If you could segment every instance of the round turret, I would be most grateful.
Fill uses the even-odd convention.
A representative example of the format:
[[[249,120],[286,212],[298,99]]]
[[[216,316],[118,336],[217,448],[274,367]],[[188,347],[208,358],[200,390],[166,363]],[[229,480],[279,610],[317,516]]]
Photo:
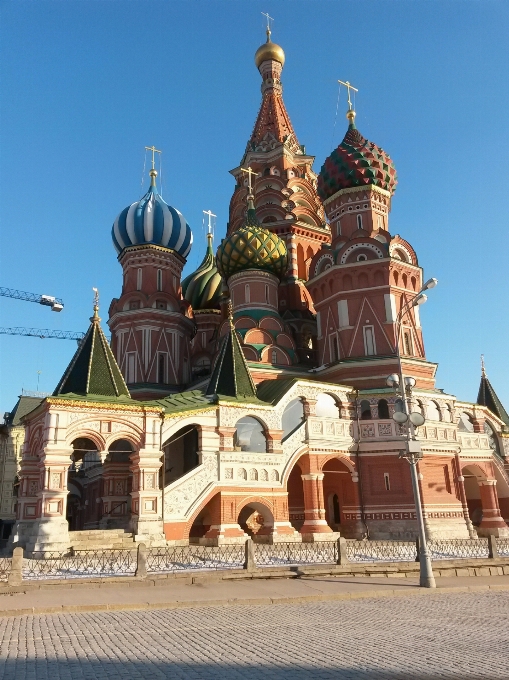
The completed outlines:
[[[351,109],[347,114],[350,124],[344,139],[325,161],[318,177],[318,194],[323,201],[343,189],[360,186],[375,185],[393,194],[397,184],[397,176],[395,167],[389,155],[376,145],[364,138],[356,128],[354,122],[355,112]]]
[[[197,270],[185,278],[182,283],[182,292],[183,296],[191,305],[194,310],[207,310],[219,308],[219,302],[221,294],[222,282],[221,275],[218,270],[215,259],[212,247],[212,235],[207,233],[207,248],[205,257]]]
[[[127,247],[137,245],[145,245],[152,244],[173,250],[185,259],[189,253],[192,243],[192,232],[183,215],[176,209],[166,203],[158,193],[155,181],[157,173],[153,168],[149,173],[151,177],[151,186],[145,195],[138,201],[125,208],[117,217],[112,227],[112,239],[116,250],[119,254]]]

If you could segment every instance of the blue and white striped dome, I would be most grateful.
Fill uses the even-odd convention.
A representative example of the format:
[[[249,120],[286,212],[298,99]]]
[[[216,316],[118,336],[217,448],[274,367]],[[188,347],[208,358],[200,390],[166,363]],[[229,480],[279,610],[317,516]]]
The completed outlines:
[[[176,209],[168,205],[158,193],[155,184],[155,177],[157,173],[151,170],[152,183],[147,193],[138,201],[125,208],[117,217],[112,227],[112,238],[116,250],[119,254],[124,248],[135,245],[155,244],[175,251],[184,258],[189,254],[193,240],[191,230],[182,214]]]

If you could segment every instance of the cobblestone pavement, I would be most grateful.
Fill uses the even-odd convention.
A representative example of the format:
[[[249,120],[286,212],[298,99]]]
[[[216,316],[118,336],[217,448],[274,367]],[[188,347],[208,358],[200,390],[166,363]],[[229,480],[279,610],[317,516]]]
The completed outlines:
[[[163,678],[193,680],[265,680],[272,678],[279,680],[368,680],[496,680],[509,678],[509,592],[490,592],[369,599],[323,603],[191,608],[176,610],[133,611],[16,617],[0,619],[0,679],[5,680],[64,680],[85,679],[118,680]]]

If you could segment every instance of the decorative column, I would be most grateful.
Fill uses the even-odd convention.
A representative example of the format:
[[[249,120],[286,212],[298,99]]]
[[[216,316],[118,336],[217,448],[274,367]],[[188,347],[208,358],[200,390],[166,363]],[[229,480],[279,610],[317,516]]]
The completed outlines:
[[[351,472],[351,478],[353,491],[355,512],[355,517],[351,525],[351,529],[352,535],[348,537],[360,539],[364,538],[366,534],[366,528],[363,522],[361,497],[360,496],[359,477],[357,471]]]
[[[480,491],[483,514],[483,518],[478,529],[478,536],[484,536],[493,535],[497,537],[509,537],[509,528],[501,516],[498,501],[498,496],[496,492],[496,479],[486,479],[484,480],[478,480]]]
[[[131,528],[135,535],[135,541],[146,543],[153,546],[166,545],[166,541],[163,531],[162,504],[162,493],[158,486],[159,472],[162,462],[163,451],[144,448],[135,453],[131,457],[131,465],[130,469],[133,475],[132,505]]]
[[[272,453],[282,453],[282,442],[283,430],[269,430],[266,432],[267,444],[267,452]]]
[[[457,486],[462,507],[463,514],[470,538],[477,538],[477,533],[471,521],[468,507],[464,482],[465,478],[461,473],[461,464],[458,451],[455,453],[454,463],[456,476]]]
[[[301,542],[302,538],[301,534],[295,530],[289,520],[289,515],[288,494],[282,497],[278,496],[273,499],[273,506],[274,522],[269,539],[269,542],[273,544],[279,542]]]
[[[340,532],[333,532],[327,523],[325,518],[326,516],[323,489],[324,473],[309,473],[301,475],[303,481],[304,501],[304,512],[305,520],[300,530],[303,542],[313,542],[335,540],[340,536]]]

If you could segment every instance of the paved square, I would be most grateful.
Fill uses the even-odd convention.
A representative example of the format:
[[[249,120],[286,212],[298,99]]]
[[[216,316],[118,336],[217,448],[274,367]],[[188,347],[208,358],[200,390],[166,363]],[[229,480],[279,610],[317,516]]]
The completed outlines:
[[[506,680],[509,676],[509,592],[492,593],[446,594],[289,605],[212,607],[166,610],[33,616],[0,619],[0,679],[5,680],[137,679],[236,680],[240,679],[317,680],[408,680],[413,679],[440,680]]]

